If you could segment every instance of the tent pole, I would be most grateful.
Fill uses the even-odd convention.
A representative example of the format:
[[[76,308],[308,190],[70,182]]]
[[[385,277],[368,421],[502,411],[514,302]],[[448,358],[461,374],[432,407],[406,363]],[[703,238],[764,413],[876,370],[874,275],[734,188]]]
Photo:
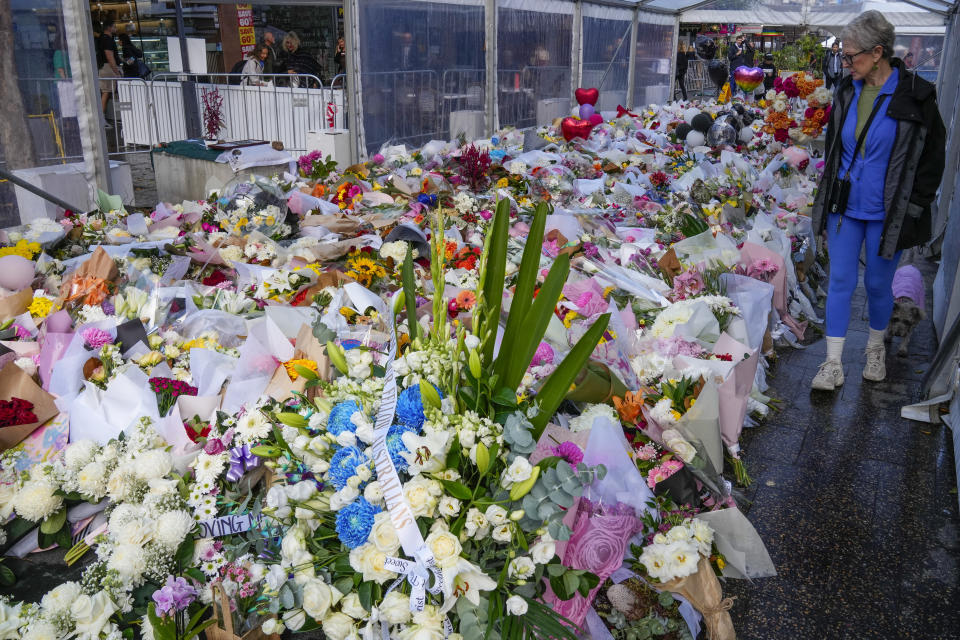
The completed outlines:
[[[486,80],[486,98],[485,102],[486,116],[485,120],[487,136],[492,137],[499,128],[498,113],[498,82],[497,59],[498,53],[497,30],[497,5],[496,0],[485,0],[485,58]]]
[[[85,0],[64,0],[62,5],[66,40],[74,88],[74,97],[77,103],[78,126],[82,145],[85,178],[107,193],[112,193],[112,187],[98,78],[95,49],[90,30],[92,23],[89,3]],[[96,203],[95,192],[91,185],[90,201]]]
[[[346,71],[346,88],[347,110],[350,118],[349,129],[349,134],[351,142],[351,152],[350,163],[357,162],[366,156],[365,142],[363,131],[363,119],[360,80],[360,72],[361,64],[359,52],[358,23],[358,6],[356,0],[344,0],[344,25],[345,45],[348,52]]]
[[[583,5],[581,0],[576,0],[574,6],[573,21],[571,71],[571,85],[570,90],[571,104],[575,104],[574,98],[576,89],[580,87],[582,82],[583,34]]]
[[[636,57],[638,34],[639,9],[634,9],[634,16],[631,27],[630,36],[630,49],[628,53],[628,70],[626,106],[632,109],[634,107],[635,81]]]

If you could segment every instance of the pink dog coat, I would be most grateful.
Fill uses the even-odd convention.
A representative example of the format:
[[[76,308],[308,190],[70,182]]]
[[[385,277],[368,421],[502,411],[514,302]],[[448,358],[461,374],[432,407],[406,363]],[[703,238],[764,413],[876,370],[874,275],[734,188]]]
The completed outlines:
[[[892,283],[892,290],[894,298],[906,297],[910,299],[921,309],[925,309],[925,292],[923,279],[921,274],[915,266],[911,265],[907,265],[900,268],[895,272]]]

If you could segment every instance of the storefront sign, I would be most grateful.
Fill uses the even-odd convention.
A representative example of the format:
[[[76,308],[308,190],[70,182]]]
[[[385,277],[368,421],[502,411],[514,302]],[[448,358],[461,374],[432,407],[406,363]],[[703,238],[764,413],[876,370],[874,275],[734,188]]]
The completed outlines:
[[[248,4],[238,4],[236,8],[237,12],[238,28],[241,49],[243,57],[246,58],[254,49],[256,42],[252,5]]]

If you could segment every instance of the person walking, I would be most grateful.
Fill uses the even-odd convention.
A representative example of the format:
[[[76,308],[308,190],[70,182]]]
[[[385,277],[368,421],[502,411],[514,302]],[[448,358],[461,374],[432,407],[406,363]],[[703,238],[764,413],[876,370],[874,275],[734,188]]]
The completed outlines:
[[[760,67],[764,73],[764,78],[763,80],[765,92],[774,88],[775,81],[778,76],[778,70],[776,67],[772,53],[765,53],[763,62]]]
[[[841,78],[843,73],[841,56],[838,42],[835,40],[830,49],[825,55],[823,59],[822,71],[824,78],[826,88],[830,89],[837,86]]]
[[[827,128],[825,166],[812,211],[812,227],[817,238],[826,230],[830,262],[826,314],[827,356],[810,384],[814,390],[833,390],[843,384],[842,352],[850,316],[851,299],[858,282],[859,257],[865,245],[866,265],[864,276],[869,312],[869,332],[862,375],[868,381],[881,381],[886,377],[884,333],[893,309],[892,281],[902,251],[928,242],[931,236],[931,208],[944,171],[946,131],[937,106],[934,85],[906,69],[902,61],[893,57],[894,27],[879,11],[865,11],[846,26],[841,37],[843,44],[842,63],[851,73],[838,84]]]
[[[118,49],[115,39],[116,27],[114,21],[110,20],[103,24],[101,33],[96,42],[97,61],[99,68],[98,74],[100,78],[101,104],[103,114],[106,119],[107,106],[113,91],[113,83],[110,79],[123,77],[120,67],[120,58]],[[105,123],[106,128],[112,128],[109,122]]]
[[[283,53],[280,62],[280,69],[285,71],[292,76],[290,80],[290,86],[295,88],[301,86],[307,87],[311,82],[309,78],[300,78],[301,75],[313,75],[320,78],[321,70],[315,59],[301,47],[301,42],[296,33],[290,32],[283,38]]]
[[[676,67],[675,76],[677,83],[680,88],[682,95],[684,101],[688,100],[687,90],[685,86],[685,77],[688,70],[689,57],[686,44],[681,42],[679,43],[676,58]]]
[[[242,71],[243,76],[240,84],[251,86],[268,86],[271,84],[269,80],[263,78],[265,63],[269,55],[269,48],[265,43],[257,46],[247,59]]]
[[[143,61],[144,55],[143,51],[134,45],[129,34],[123,33],[119,36],[121,47],[123,76],[129,78],[144,78],[149,74],[150,70]]]

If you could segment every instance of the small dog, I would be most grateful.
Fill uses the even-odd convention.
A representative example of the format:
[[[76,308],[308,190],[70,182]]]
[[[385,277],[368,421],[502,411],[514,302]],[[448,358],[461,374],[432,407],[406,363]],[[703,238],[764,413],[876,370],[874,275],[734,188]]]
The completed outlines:
[[[894,308],[885,335],[886,342],[890,343],[895,335],[901,339],[896,355],[904,358],[908,353],[908,348],[910,337],[917,324],[926,317],[925,310],[925,297],[923,277],[915,266],[908,264],[898,269],[893,278],[892,287],[894,298]]]

